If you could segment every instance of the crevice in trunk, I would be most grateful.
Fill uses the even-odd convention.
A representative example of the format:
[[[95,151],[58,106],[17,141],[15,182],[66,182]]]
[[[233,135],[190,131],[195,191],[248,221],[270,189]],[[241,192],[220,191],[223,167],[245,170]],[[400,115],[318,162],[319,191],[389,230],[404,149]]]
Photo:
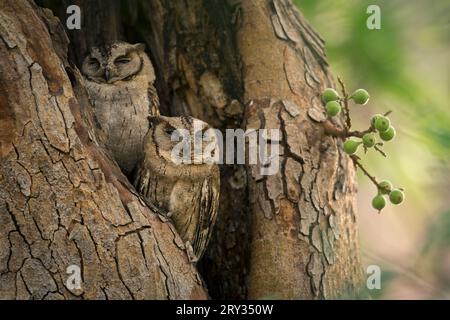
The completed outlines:
[[[234,26],[239,20],[239,7],[220,0],[206,1],[189,1],[182,4],[171,1],[124,1],[112,0],[107,2],[97,1],[69,1],[37,0],[38,5],[51,9],[64,24],[67,18],[66,8],[73,3],[82,7],[82,30],[67,31],[70,40],[69,51],[69,61],[79,68],[90,46],[98,45],[114,40],[122,40],[132,43],[145,43],[157,75],[156,86],[160,100],[162,114],[174,116],[181,115],[192,115],[205,121],[220,129],[241,127],[243,112],[243,87],[240,61],[238,54]],[[220,210],[215,231],[207,252],[199,265],[199,270],[205,281],[211,297],[219,299],[244,299],[246,295],[245,278],[248,270],[249,248],[247,192],[244,167],[240,165],[223,165],[221,171],[221,189]]]

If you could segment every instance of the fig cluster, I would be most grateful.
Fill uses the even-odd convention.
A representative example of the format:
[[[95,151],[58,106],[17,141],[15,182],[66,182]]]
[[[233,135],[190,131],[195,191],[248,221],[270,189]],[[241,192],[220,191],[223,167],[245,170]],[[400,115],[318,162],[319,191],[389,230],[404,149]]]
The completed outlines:
[[[356,153],[360,145],[363,145],[366,150],[377,145],[383,145],[377,142],[377,138],[375,134],[375,130],[378,133],[379,139],[386,142],[393,140],[396,134],[396,130],[391,124],[390,119],[386,116],[380,114],[376,114],[371,119],[371,127],[369,131],[362,136],[359,140],[347,139],[344,143],[344,150],[347,154],[351,155]],[[340,97],[337,91],[331,88],[326,88],[322,94],[322,99],[325,104],[325,108],[328,116],[333,117],[337,116],[342,110],[342,106],[343,98]],[[369,101],[370,97],[369,93],[364,89],[356,89],[348,99],[352,99],[355,104],[364,105]]]
[[[372,201],[372,207],[380,212],[386,205],[386,200],[386,196],[392,204],[397,205],[403,202],[405,197],[403,189],[399,188],[393,188],[392,183],[386,180],[379,183],[374,177],[370,176],[359,161],[359,157],[355,155],[361,145],[366,153],[371,147],[385,156],[387,155],[379,148],[386,142],[393,140],[396,135],[396,131],[386,113],[385,115],[377,114],[371,117],[369,128],[362,132],[350,132],[348,127],[345,133],[345,140],[343,144],[343,150],[355,160],[353,161],[358,161],[358,166],[362,168],[367,176],[373,181],[377,188],[377,194]],[[350,117],[348,110],[348,104],[350,100],[359,105],[366,105],[370,98],[369,93],[364,89],[357,89],[351,95],[347,95],[343,86],[343,96],[340,96],[338,92],[331,88],[326,88],[322,93],[322,98],[328,117],[335,117],[341,113],[344,105],[347,111],[345,117]]]
[[[343,98],[340,97],[337,91],[331,88],[326,88],[322,94],[322,99],[325,104],[325,108],[328,116],[333,117],[337,115],[341,112],[342,108],[341,103],[343,102]],[[370,97],[368,93],[365,89],[358,89],[348,98],[353,100],[357,104],[364,105],[368,102]]]
[[[382,180],[378,185],[378,192],[376,196],[372,200],[372,207],[380,212],[386,205],[386,201],[385,197],[388,197],[390,202],[395,205],[402,203],[405,197],[403,190],[400,188],[394,188],[391,182],[387,180]]]

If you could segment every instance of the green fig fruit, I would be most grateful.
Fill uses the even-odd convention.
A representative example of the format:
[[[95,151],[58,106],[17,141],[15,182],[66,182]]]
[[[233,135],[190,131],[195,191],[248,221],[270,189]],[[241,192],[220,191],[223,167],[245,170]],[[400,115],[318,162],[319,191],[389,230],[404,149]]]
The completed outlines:
[[[404,199],[404,194],[401,190],[397,189],[393,189],[389,194],[389,198],[391,202],[391,203],[396,205],[402,203]]]
[[[375,121],[375,129],[379,131],[380,132],[384,132],[388,130],[390,126],[390,119],[384,116],[379,116]]]
[[[376,114],[374,115],[373,115],[371,119],[371,123],[372,127],[375,127],[375,122],[379,117],[383,117],[382,116],[381,114]]]
[[[357,105],[358,104],[365,105],[369,100],[370,96],[368,92],[364,89],[357,89],[351,96],[351,97]]]
[[[329,103],[327,102],[339,100],[339,95],[336,90],[335,90],[331,88],[327,88],[323,91],[322,95],[322,99],[324,103]]]
[[[378,188],[380,193],[386,195],[384,194],[389,194],[390,192],[393,188],[393,186],[391,182],[387,180],[386,180],[379,182]]]
[[[363,144],[366,148],[370,148],[374,146],[376,142],[375,135],[372,133],[368,133],[364,135],[362,139],[363,143]]]
[[[340,113],[341,109],[341,107],[339,103],[335,101],[331,101],[327,103],[325,107],[327,112],[328,116],[333,117]]]
[[[357,153],[356,152],[358,148],[361,143],[361,142],[356,141],[352,140],[349,139],[344,142],[344,150],[347,154],[351,155],[355,153]]]
[[[373,198],[372,203],[372,207],[377,210],[380,211],[385,207],[386,203],[386,201],[383,195],[379,194]]]
[[[383,132],[379,132],[379,134],[380,138],[384,141],[388,141],[392,140],[395,136],[396,135],[396,131],[394,127],[390,126],[387,130]]]

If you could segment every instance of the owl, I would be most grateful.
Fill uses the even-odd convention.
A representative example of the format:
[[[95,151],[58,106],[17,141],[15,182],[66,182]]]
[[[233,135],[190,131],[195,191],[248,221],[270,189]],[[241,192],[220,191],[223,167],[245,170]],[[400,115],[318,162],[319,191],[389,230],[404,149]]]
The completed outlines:
[[[92,48],[82,64],[82,73],[85,78],[85,86],[89,95],[89,99],[93,107],[99,133],[97,138],[102,145],[108,149],[124,173],[129,176],[136,168],[143,156],[143,142],[148,129],[148,116],[159,115],[159,100],[154,86],[155,74],[151,61],[145,52],[144,44],[131,44],[124,42],[114,42],[107,45]]]
[[[144,158],[138,169],[134,182],[136,189],[149,201],[168,212],[176,229],[189,250],[191,247],[193,255],[190,261],[198,261],[202,256],[207,246],[216,218],[218,209],[220,188],[220,174],[218,165],[214,161],[214,153],[217,149],[217,137],[211,129],[205,122],[189,117],[173,117],[155,116],[149,118],[149,130],[145,138],[144,147]],[[201,143],[200,148],[193,145]],[[182,143],[180,138],[186,138]]]

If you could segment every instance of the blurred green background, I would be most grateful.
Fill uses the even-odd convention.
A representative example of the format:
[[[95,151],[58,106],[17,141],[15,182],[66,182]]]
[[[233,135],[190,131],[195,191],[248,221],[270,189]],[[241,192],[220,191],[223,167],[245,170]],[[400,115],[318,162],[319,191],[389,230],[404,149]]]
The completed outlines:
[[[396,186],[406,188],[406,201],[398,206],[388,205],[379,215],[371,206],[371,200],[377,191],[367,178],[359,173],[359,197],[358,202],[360,233],[364,265],[379,265],[382,271],[382,290],[370,290],[371,296],[376,299],[450,299],[450,85],[450,0],[429,1],[423,0],[396,0],[374,1],[348,0],[294,0],[301,11],[326,42],[328,59],[334,74],[342,77],[350,91],[362,87],[369,91],[372,100],[364,107],[354,106],[352,112],[354,127],[358,129],[366,129],[371,115],[393,110],[390,118],[397,131],[395,140],[386,144],[384,150],[388,152],[388,159],[375,152],[370,152],[362,158],[367,168],[379,179],[388,179]],[[365,12],[370,4],[378,5],[381,10],[381,30],[369,30],[365,24],[369,14]]]

